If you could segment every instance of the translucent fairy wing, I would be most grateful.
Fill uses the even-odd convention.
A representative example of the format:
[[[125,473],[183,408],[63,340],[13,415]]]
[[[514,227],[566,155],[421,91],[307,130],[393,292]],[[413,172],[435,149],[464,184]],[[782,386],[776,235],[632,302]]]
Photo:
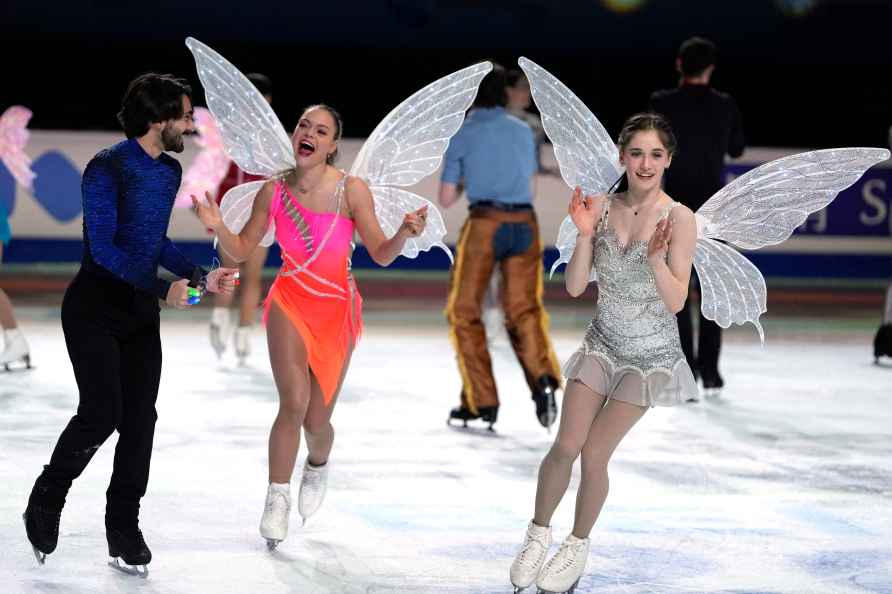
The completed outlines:
[[[868,168],[890,157],[889,150],[873,148],[840,148],[806,152],[774,160],[748,172],[734,180],[713,196],[696,212],[700,236],[723,239],[743,248],[754,249],[785,241],[810,214],[828,205],[838,193],[859,179]]]
[[[552,266],[550,272],[551,278],[559,265],[569,262],[575,249],[576,242],[578,235],[578,231],[570,216],[568,214],[561,223],[558,233],[556,245],[559,251],[559,256]],[[593,265],[589,278],[589,282],[593,282],[597,280],[597,274]]]
[[[366,141],[351,168],[350,174],[363,179],[371,186],[412,186],[438,169],[451,138],[461,126],[466,112],[475,98],[480,81],[493,68],[490,62],[482,62],[442,77],[413,94],[390,112],[379,124]]]
[[[32,116],[32,112],[27,108],[20,106],[11,106],[5,110],[0,118],[0,159],[18,183],[29,190],[33,189],[33,181],[36,176],[31,167],[31,160],[24,151],[29,137],[27,125]]]
[[[402,223],[405,214],[427,206],[427,221],[424,232],[420,236],[407,240],[402,251],[401,255],[411,258],[417,257],[419,253],[435,247],[441,248],[453,262],[453,254],[443,241],[446,234],[446,227],[440,212],[431,202],[422,197],[403,189],[383,186],[375,186],[370,188],[375,199],[375,211],[385,235],[392,237],[397,231]]]
[[[622,174],[617,147],[603,126],[595,116],[575,94],[559,80],[543,68],[525,57],[521,57],[518,62],[528,78],[533,98],[541,114],[543,126],[553,145],[563,180],[571,189],[580,186],[585,194],[598,194],[607,192]],[[561,224],[556,243],[560,256],[551,268],[551,275],[561,263],[568,263],[575,249],[578,232],[568,216]],[[596,280],[594,270],[589,281]]]
[[[203,198],[206,192],[214,197],[230,166],[230,161],[225,152],[221,135],[211,111],[197,106],[194,110],[194,119],[198,134],[194,136],[196,144],[200,147],[200,151],[183,175],[181,186],[174,204],[176,208],[192,207],[191,196]]]
[[[480,81],[492,68],[492,63],[484,62],[463,69],[441,78],[416,92],[390,112],[378,125],[364,144],[349,173],[366,181],[374,198],[376,215],[386,234],[391,237],[399,228],[406,213],[428,204],[428,221],[423,235],[406,242],[402,255],[412,258],[434,246],[443,248],[452,260],[452,255],[443,241],[446,231],[441,214],[432,203],[412,193],[394,188],[414,185],[438,169],[450,140],[464,121],[465,113],[475,98]]]
[[[259,91],[237,68],[208,46],[189,36],[186,41],[187,46],[194,56],[199,77],[204,88],[208,107],[217,120],[227,155],[245,172],[269,177],[296,166],[291,142],[275,113]]]
[[[733,324],[753,323],[758,331],[761,340],[764,344],[764,332],[758,319],[767,309],[766,304],[767,292],[764,279],[760,271],[746,258],[730,246],[708,238],[699,238],[694,257],[694,263],[700,282],[702,312],[705,317],[714,321],[722,328],[727,328]]]
[[[266,180],[259,180],[239,185],[228,191],[224,196],[220,205],[225,226],[233,233],[238,234],[244,227],[251,215],[255,198],[257,194],[266,182]],[[275,225],[270,221],[268,230],[259,244],[266,247],[272,244],[275,238]]]
[[[617,147],[601,123],[577,96],[559,80],[543,68],[525,57],[521,57],[518,62],[529,80],[533,99],[541,114],[543,126],[553,146],[563,179],[571,189],[580,186],[586,194],[605,193],[623,173]]]

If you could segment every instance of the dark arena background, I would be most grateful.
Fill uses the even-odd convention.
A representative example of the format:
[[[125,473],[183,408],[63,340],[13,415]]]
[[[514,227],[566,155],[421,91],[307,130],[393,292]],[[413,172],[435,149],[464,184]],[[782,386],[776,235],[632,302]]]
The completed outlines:
[[[12,237],[0,253],[0,295],[8,295],[29,356],[0,370],[0,592],[65,592],[462,593],[513,592],[508,573],[532,513],[539,464],[555,440],[558,424],[548,432],[535,420],[529,389],[498,310],[483,320],[501,402],[496,428],[447,426],[448,411],[458,404],[463,382],[447,323],[451,260],[438,248],[380,268],[358,239],[351,265],[363,298],[364,334],[351,360],[334,419],[336,434],[325,506],[302,527],[297,516],[297,491],[306,451],[302,444],[293,482],[290,537],[270,552],[257,532],[267,486],[267,440],[279,403],[259,308],[252,329],[236,336],[234,304],[230,332],[213,348],[214,301],[210,295],[186,311],[161,305],[161,332],[164,355],[151,475],[139,522],[154,555],[147,582],[105,567],[104,499],[117,433],[103,446],[67,496],[57,549],[43,565],[35,564],[21,520],[34,481],[78,403],[78,390],[60,322],[62,300],[83,256],[82,172],[95,153],[125,138],[115,117],[128,82],[143,72],[173,73],[190,81],[195,106],[208,105],[186,37],[202,40],[245,73],[262,72],[272,81],[273,109],[290,135],[305,106],[325,102],[345,117],[337,166],[347,171],[366,138],[391,109],[425,84],[475,62],[491,60],[513,69],[523,55],[549,70],[583,101],[615,140],[626,117],[646,109],[652,91],[678,86],[675,56],[682,41],[698,34],[719,47],[712,86],[735,97],[747,145],[741,156],[724,160],[725,183],[777,157],[838,146],[889,148],[892,135],[892,2],[882,0],[332,0],[317,2],[52,2],[5,0],[0,7],[0,111],[22,105],[32,112],[24,152],[36,177],[30,189],[19,183],[10,168],[11,124],[0,123],[0,220],[7,218]],[[873,347],[877,330],[892,320],[892,160],[874,165],[780,244],[742,252],[766,277],[765,345],[750,324],[724,330],[720,364],[725,388],[682,406],[651,408],[619,446],[610,464],[610,494],[591,535],[591,551],[576,593],[892,594],[892,362]],[[543,244],[545,322],[560,364],[577,350],[594,311],[592,287],[578,299],[568,294],[562,269],[547,275],[558,256],[555,241],[572,192],[559,175],[551,143],[543,144],[533,200]],[[213,239],[189,207],[175,207],[167,234],[191,261],[210,268],[216,254]],[[580,469],[575,465],[568,492],[553,518],[554,550],[571,529]],[[465,197],[443,212],[447,245],[454,251],[470,205]],[[274,243],[261,274],[264,298],[283,261]],[[411,188],[437,205],[440,171]],[[170,153],[187,169],[201,152],[195,138],[186,138],[183,153]],[[9,350],[13,335],[4,331],[0,347]]]

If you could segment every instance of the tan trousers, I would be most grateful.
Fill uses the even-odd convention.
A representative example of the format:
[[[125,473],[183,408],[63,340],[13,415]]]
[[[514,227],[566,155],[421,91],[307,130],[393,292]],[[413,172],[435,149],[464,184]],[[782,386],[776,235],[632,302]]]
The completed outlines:
[[[450,335],[456,354],[463,385],[460,403],[476,414],[479,407],[499,406],[499,401],[488,350],[484,325],[481,319],[481,308],[494,268],[498,265],[502,278],[502,302],[507,333],[531,391],[539,391],[537,380],[545,375],[560,383],[560,367],[547,334],[548,318],[542,302],[543,286],[542,248],[534,211],[505,212],[488,208],[474,208],[462,228],[457,247],[456,261],[451,274],[449,296],[445,313],[450,325]]]

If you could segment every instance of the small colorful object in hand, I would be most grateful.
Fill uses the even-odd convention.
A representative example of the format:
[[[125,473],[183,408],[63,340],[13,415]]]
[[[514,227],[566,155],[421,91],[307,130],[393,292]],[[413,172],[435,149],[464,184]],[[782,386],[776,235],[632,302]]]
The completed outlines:
[[[239,286],[240,284],[240,272],[237,271],[233,276],[235,286]]]
[[[187,295],[188,295],[187,303],[190,305],[195,305],[201,301],[202,291],[196,288],[190,287],[189,286]]]

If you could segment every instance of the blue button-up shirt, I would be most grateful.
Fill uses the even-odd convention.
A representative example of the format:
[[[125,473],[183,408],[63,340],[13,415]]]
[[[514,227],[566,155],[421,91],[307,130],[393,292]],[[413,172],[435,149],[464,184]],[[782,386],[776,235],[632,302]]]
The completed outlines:
[[[509,113],[501,107],[491,108],[478,108],[471,111],[463,125],[452,139],[444,157],[444,164],[441,180],[448,183],[463,183],[471,203],[486,200],[515,204],[528,204],[532,202],[532,187],[531,180],[536,171],[536,148],[533,133],[529,125]]]

